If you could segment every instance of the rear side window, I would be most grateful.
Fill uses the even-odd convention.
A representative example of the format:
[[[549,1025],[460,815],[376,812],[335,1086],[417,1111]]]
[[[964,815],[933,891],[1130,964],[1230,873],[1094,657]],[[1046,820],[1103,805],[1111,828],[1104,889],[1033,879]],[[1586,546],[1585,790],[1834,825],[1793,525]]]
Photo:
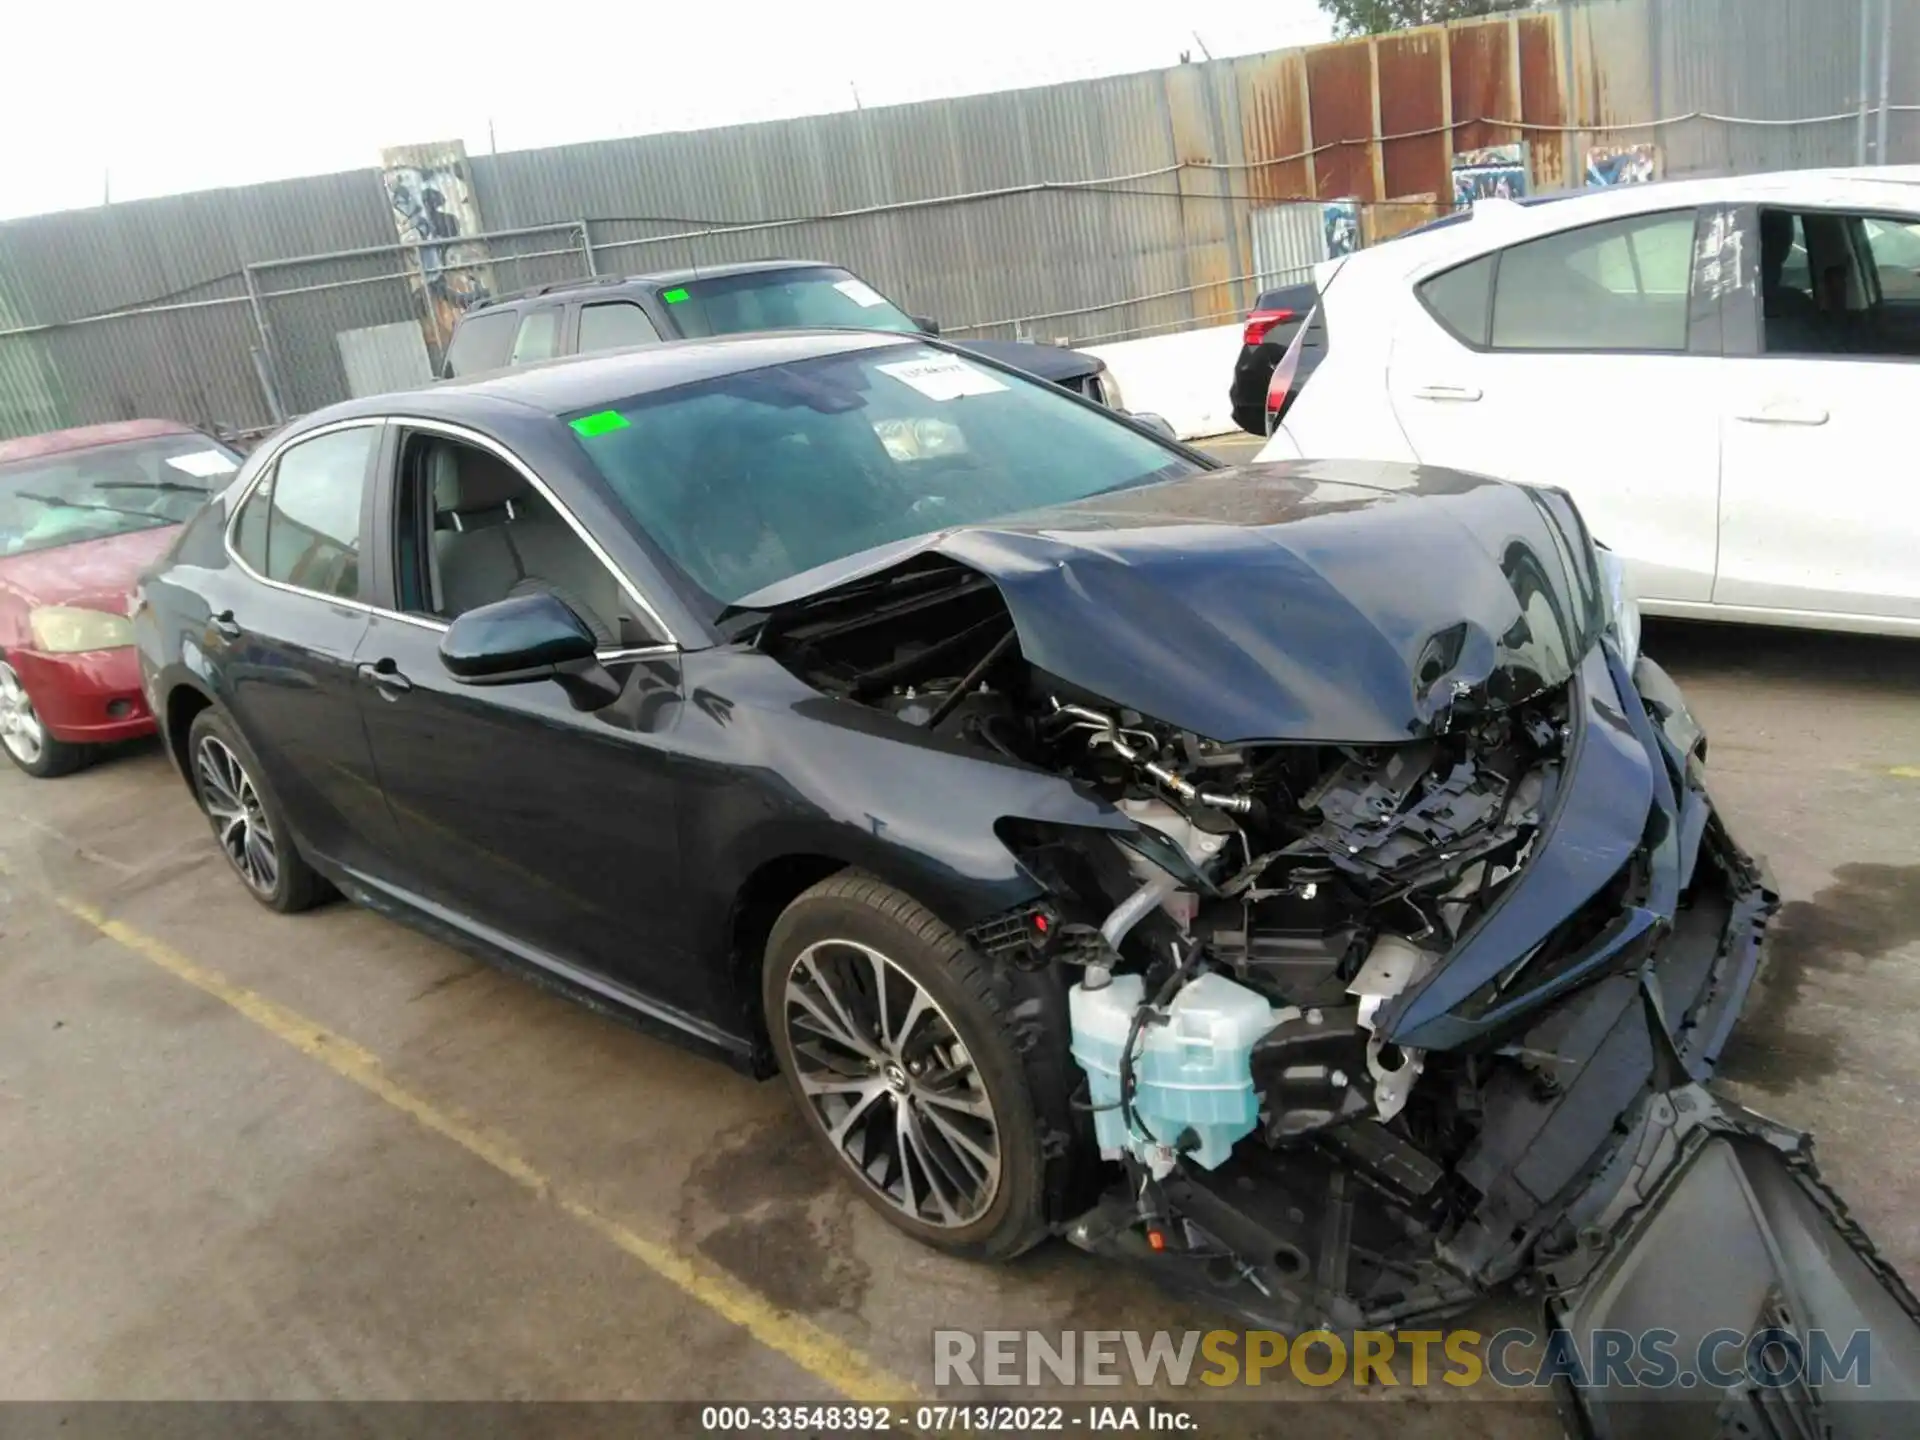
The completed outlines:
[[[586,305],[579,314],[578,351],[583,354],[655,343],[659,340],[659,333],[644,311],[637,305],[626,301]]]
[[[523,316],[509,361],[511,366],[551,358],[558,353],[561,310],[557,305],[529,311]]]
[[[1429,311],[1440,324],[1458,339],[1478,347],[1486,346],[1490,319],[1490,297],[1496,257],[1489,255],[1430,278],[1418,287],[1418,293]]]
[[[327,434],[289,447],[277,461],[268,503],[263,573],[271,580],[328,595],[354,599],[359,591],[358,558],[361,551],[362,504],[369,464],[379,433],[378,426],[361,426]]]
[[[267,574],[267,524],[274,475],[268,474],[249,494],[239,513],[234,533],[235,550],[248,567],[261,574]]]
[[[448,375],[458,377],[502,368],[507,365],[519,318],[513,311],[493,311],[466,316],[459,321],[447,352],[446,365]]]
[[[1623,219],[1592,225],[1512,246],[1500,254],[1495,282],[1490,343],[1495,350],[1684,351],[1687,345],[1688,307],[1695,215],[1689,210]]]

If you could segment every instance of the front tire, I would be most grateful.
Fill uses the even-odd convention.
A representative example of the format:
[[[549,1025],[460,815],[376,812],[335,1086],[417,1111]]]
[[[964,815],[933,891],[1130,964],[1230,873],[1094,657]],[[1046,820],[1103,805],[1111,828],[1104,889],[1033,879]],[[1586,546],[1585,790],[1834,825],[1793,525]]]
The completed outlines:
[[[278,801],[267,787],[260,764],[224,714],[210,707],[197,714],[188,733],[188,754],[195,793],[228,862],[251,895],[266,907],[286,914],[310,908],[326,895],[326,884],[299,854]]]
[[[53,778],[81,768],[91,756],[90,747],[61,741],[47,731],[19,674],[4,661],[0,661],[0,747],[18,768],[36,778]]]
[[[1044,1237],[1044,1162],[1036,1108],[1012,1036],[1003,989],[989,964],[918,902],[868,875],[847,871],[814,885],[791,904],[770,932],[763,970],[763,1000],[768,1027],[788,1088],[809,1128],[870,1205],[896,1227],[926,1244],[969,1258],[1008,1260]]]

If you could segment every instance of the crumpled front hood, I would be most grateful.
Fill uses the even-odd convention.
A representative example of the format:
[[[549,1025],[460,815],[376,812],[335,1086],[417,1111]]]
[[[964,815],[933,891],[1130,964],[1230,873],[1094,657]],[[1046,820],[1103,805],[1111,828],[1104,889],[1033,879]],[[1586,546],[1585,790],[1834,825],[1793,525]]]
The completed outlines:
[[[1005,598],[1026,661],[1096,695],[1215,740],[1405,741],[1446,727],[1450,709],[1501,708],[1565,683],[1604,625],[1603,602],[1585,529],[1565,495],[1426,467],[1318,461],[1224,469],[995,522],[930,535],[795,576],[731,608],[777,613],[895,570],[922,569],[936,555],[989,576]]]

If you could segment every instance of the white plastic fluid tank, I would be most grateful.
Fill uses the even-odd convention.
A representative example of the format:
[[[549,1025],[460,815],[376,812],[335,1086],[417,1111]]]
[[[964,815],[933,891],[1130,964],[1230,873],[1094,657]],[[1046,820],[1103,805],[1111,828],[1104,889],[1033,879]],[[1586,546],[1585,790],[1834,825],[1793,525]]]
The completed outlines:
[[[1139,975],[1120,975],[1099,990],[1076,985],[1069,994],[1073,1056],[1088,1075],[1097,1137],[1104,1153],[1115,1159],[1124,1147],[1144,1159],[1155,1146],[1173,1147],[1189,1128],[1200,1143],[1185,1153],[1204,1168],[1217,1167],[1258,1122],[1258,1098],[1251,1083],[1250,1058],[1253,1045],[1277,1023],[1278,1014],[1261,996],[1223,976],[1209,972],[1187,983],[1170,1002],[1166,1023],[1143,1025],[1133,1064],[1133,1111],[1142,1131],[1131,1132],[1120,1110],[1120,1058],[1145,991]]]

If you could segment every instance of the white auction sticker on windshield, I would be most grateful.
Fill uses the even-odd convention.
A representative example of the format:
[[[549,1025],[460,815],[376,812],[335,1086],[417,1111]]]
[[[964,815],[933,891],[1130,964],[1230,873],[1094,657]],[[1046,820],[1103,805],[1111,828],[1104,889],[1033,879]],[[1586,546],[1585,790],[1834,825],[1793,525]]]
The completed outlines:
[[[1006,390],[1006,386],[994,376],[954,357],[937,356],[916,360],[878,365],[877,369],[914,388],[929,399],[944,401],[970,395],[986,394]]]
[[[179,456],[166,457],[165,461],[167,465],[198,478],[209,478],[234,471],[236,467],[232,459],[218,451],[206,450]]]
[[[858,278],[850,278],[834,284],[834,288],[863,308],[870,308],[888,303],[884,297]]]

